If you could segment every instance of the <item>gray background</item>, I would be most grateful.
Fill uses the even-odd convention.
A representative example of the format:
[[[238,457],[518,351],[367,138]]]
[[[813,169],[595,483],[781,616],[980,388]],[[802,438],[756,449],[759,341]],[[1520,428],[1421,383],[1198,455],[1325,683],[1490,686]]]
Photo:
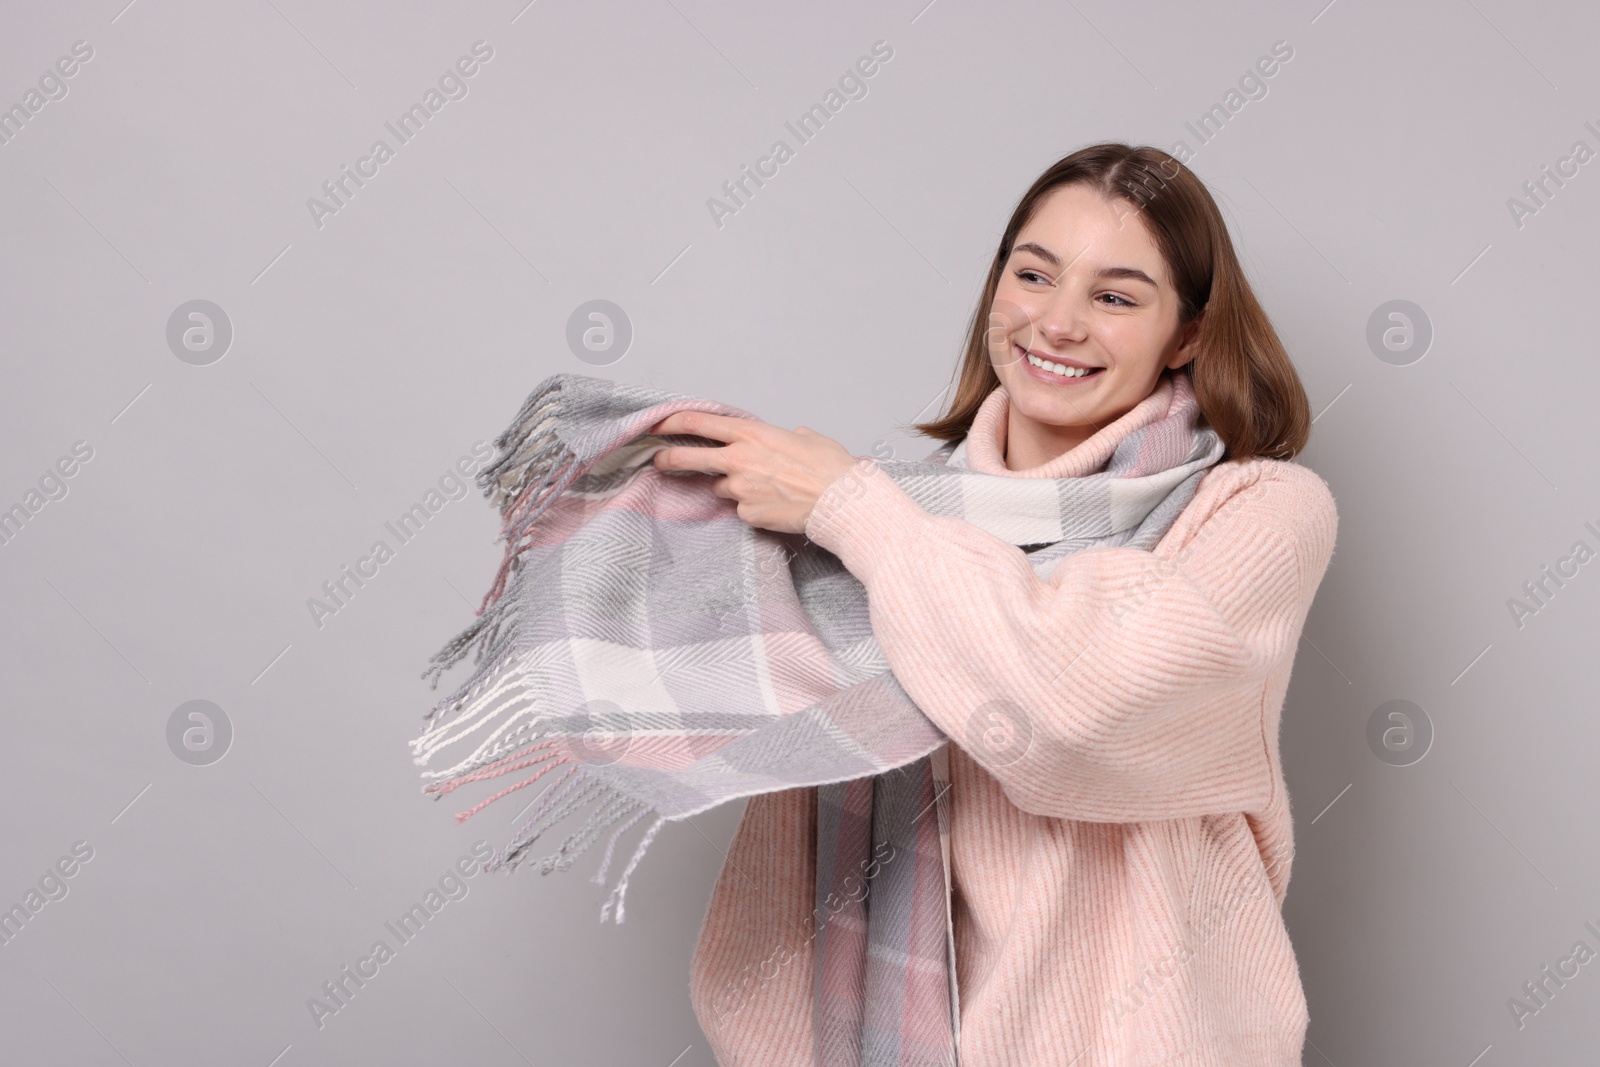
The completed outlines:
[[[594,852],[563,876],[479,876],[320,1030],[305,1003],[480,839],[501,844],[521,803],[505,800],[458,826],[456,797],[428,803],[406,749],[434,695],[418,677],[430,654],[469,619],[499,560],[495,514],[476,493],[447,506],[320,629],[306,604],[552,372],[592,372],[717,398],[783,426],[810,425],[864,455],[879,441],[915,459],[932,448],[895,427],[936,411],[998,233],[1027,183],[1059,156],[1099,139],[1190,146],[1319,414],[1304,461],[1331,482],[1341,513],[1338,548],[1301,642],[1282,735],[1299,845],[1286,909],[1312,1011],[1306,1064],[1591,1064],[1600,979],[1591,963],[1519,1030],[1506,1002],[1600,924],[1594,693],[1600,565],[1587,564],[1519,628],[1506,602],[1600,524],[1594,431],[1593,255],[1600,161],[1587,164],[1519,227],[1507,201],[1580,140],[1600,149],[1596,9],[1574,3],[972,3],[764,6],[720,2],[369,4],[110,2],[6,6],[0,31],[0,102],[9,107],[81,39],[95,54],[1,151],[0,506],[11,507],[80,439],[94,455],[0,553],[5,629],[0,905],[16,902],[79,840],[95,854],[0,953],[6,1062],[88,1064],[711,1064],[686,994],[689,954],[740,805],[666,827],[632,880],[625,924],[599,926]],[[495,51],[455,99],[319,229],[305,204],[479,39]],[[773,142],[880,38],[895,54],[826,128],[719,229],[705,202]],[[625,357],[596,371],[567,349],[567,317],[597,297],[623,307],[635,333]],[[192,767],[168,749],[167,719],[194,698],[221,705],[235,732],[221,761]],[[224,358],[196,367],[167,347],[168,316],[195,298],[216,302],[235,330]],[[1374,710],[1395,699],[1419,705],[1435,732],[1426,759],[1396,767],[1366,740]],[[1365,339],[1374,310],[1397,298],[1420,306],[1436,334],[1422,359],[1381,360]],[[1208,145],[1185,129],[1281,39],[1295,55]]]

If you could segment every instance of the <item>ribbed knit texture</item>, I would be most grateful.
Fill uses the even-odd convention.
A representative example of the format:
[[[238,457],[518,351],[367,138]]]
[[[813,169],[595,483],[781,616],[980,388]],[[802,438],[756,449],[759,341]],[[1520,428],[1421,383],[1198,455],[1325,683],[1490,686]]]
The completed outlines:
[[[1154,550],[1101,546],[1073,553],[1042,582],[1019,549],[961,520],[930,515],[865,458],[851,470],[862,482],[847,493],[842,476],[818,499],[805,534],[837,556],[868,590],[873,632],[905,692],[950,737],[952,882],[963,1067],[1259,1067],[1298,1066],[1308,1018],[1298,967],[1281,915],[1293,853],[1293,829],[1278,750],[1280,716],[1303,621],[1333,553],[1338,514],[1329,487],[1305,466],[1277,460],[1229,461],[1206,473],[1195,497]],[[709,903],[691,967],[691,1002],[721,1065],[800,1067],[811,1063],[813,956],[806,919],[814,904],[816,789],[810,786],[751,798]],[[1012,472],[1003,465],[1009,397],[1001,386],[984,403],[966,440],[967,462],[975,470],[1021,477],[1060,477],[1099,470],[1128,429],[1122,419],[1049,464]],[[984,766],[985,749],[965,747],[974,717],[993,700],[1022,709],[1032,741],[1012,763]]]

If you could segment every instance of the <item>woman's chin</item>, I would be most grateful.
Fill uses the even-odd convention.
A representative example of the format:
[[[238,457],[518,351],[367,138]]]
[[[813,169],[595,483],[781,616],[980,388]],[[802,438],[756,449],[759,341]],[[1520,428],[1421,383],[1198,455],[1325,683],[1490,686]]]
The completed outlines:
[[[1025,383],[1018,389],[1008,389],[1008,394],[1017,413],[1034,422],[1060,429],[1093,425],[1099,422],[1095,412],[1099,406],[1084,399],[1071,398],[1050,391],[1048,386],[1034,387],[1036,383]]]

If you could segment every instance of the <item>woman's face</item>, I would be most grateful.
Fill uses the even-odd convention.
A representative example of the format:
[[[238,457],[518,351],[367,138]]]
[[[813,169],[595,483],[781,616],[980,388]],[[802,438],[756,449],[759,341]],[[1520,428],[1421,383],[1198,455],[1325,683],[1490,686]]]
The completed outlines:
[[[989,320],[988,347],[995,370],[1012,401],[1007,451],[1009,466],[1018,469],[1047,461],[1087,439],[1150,395],[1164,368],[1181,366],[1191,358],[1195,323],[1178,333],[1179,300],[1163,258],[1130,201],[1110,201],[1082,185],[1066,185],[1047,193],[1030,221],[1020,231],[997,286]],[[1083,377],[1070,377],[1030,362],[1028,355],[1070,368],[1095,368]]]

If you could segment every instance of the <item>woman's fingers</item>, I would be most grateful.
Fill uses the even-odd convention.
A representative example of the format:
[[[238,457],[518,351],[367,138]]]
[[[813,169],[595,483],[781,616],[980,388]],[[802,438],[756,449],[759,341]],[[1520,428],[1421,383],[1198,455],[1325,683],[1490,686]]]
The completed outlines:
[[[651,430],[656,435],[695,435],[727,443],[740,439],[752,420],[699,411],[679,411],[665,418]]]
[[[755,420],[739,418],[698,411],[681,411],[668,416],[653,427],[650,432],[656,435],[683,435],[698,436],[728,444],[755,437],[759,424]],[[732,468],[733,460],[726,447],[696,446],[671,446],[658,451],[652,459],[658,469],[687,470],[727,474]]]
[[[727,474],[731,468],[727,447],[681,445],[663,448],[655,453],[651,461],[659,469],[683,470]]]

